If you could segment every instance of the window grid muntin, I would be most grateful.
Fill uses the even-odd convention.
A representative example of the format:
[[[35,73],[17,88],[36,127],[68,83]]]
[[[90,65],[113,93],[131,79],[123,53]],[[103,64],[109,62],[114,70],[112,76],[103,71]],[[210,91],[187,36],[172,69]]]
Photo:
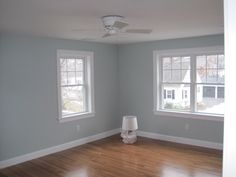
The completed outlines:
[[[191,55],[170,55],[166,56],[161,56],[161,58],[159,62],[159,69],[160,71],[159,76],[160,82],[159,87],[160,93],[158,94],[162,96],[159,96],[159,100],[160,106],[159,104],[159,109],[163,110],[167,110],[169,109],[164,109],[164,85],[168,85],[185,84],[191,84],[191,67],[192,69],[191,62]],[[163,73],[164,70],[171,70],[171,78],[172,76],[172,70],[181,70],[182,73],[182,71],[182,70],[186,70],[188,69],[182,69],[183,63],[183,61],[182,63],[183,58],[189,58],[189,68],[188,70],[190,70],[190,82],[166,82],[162,80],[164,80]],[[173,62],[172,58],[180,58],[180,63],[181,61],[180,68],[181,69],[173,69]],[[171,62],[171,64],[170,69],[163,69],[164,67],[163,62],[164,58],[170,58]],[[167,96],[166,94],[166,98],[167,100]],[[181,76],[182,74],[181,72]],[[171,79],[172,81],[172,78]],[[191,100],[190,101],[191,103]]]
[[[224,54],[223,54],[220,52],[208,52],[210,53],[205,52],[207,53],[203,53],[188,55],[164,55],[160,56],[159,67],[159,72],[160,70],[159,77],[160,82],[159,87],[159,108],[157,109],[165,110],[167,109],[163,109],[163,104],[164,100],[163,96],[164,92],[163,85],[170,84],[190,84],[190,113],[202,113],[197,111],[197,105],[196,107],[197,101],[197,85],[201,84],[206,85],[215,85],[216,87],[215,95],[216,94],[217,96],[217,89],[219,86],[223,86],[226,84],[222,83],[198,83],[197,80],[196,75],[197,77],[197,56],[207,55],[206,56],[206,67],[207,65],[207,56],[213,55],[217,55],[217,81],[218,81],[218,70],[224,70],[224,67],[221,68],[218,67],[219,66],[218,61],[219,63],[219,56],[223,56],[223,63],[225,60]],[[171,69],[163,69],[163,58],[171,58],[171,63],[172,61],[172,57],[174,57],[179,56],[181,59],[182,60],[183,57],[190,56],[190,82],[164,82],[163,79],[163,70],[172,70],[172,66],[171,64]],[[182,66],[182,62],[181,61],[181,67]],[[208,113],[211,114],[215,114],[213,113]],[[225,66],[225,64],[224,62],[224,66]]]
[[[160,79],[162,83],[182,83],[184,82],[173,82],[172,80],[173,76],[173,72],[171,71],[181,71],[180,74],[180,78],[182,77],[183,71],[186,71],[191,70],[191,57],[190,55],[170,55],[168,56],[163,56],[161,57],[160,68],[161,73],[160,76],[161,76]],[[173,58],[180,58],[180,67],[179,69],[175,69],[175,67],[173,70]],[[165,58],[169,58],[170,60],[170,68],[168,69],[164,69],[163,61]],[[168,81],[164,81],[164,71],[170,71],[171,73],[171,78],[169,82]],[[183,58],[189,58],[189,66],[190,68],[188,69],[183,69]],[[184,83],[189,83],[190,82],[186,82]],[[191,83],[191,78],[190,81]],[[190,73],[191,75],[191,72]]]
[[[87,79],[86,74],[87,76],[87,70],[86,65],[87,65],[86,61],[86,57],[85,56],[75,57],[67,56],[69,57],[64,56],[62,57],[60,57],[60,80],[62,79],[61,75],[62,73],[66,73],[67,78],[66,82],[67,83],[62,85],[61,80],[60,85],[61,88],[65,87],[69,88],[70,87],[82,87],[83,97],[83,111],[73,113],[63,114],[63,109],[61,109],[61,113],[63,117],[66,117],[75,115],[88,112],[88,103],[87,99],[88,97],[88,93],[86,83],[87,85]],[[68,74],[69,72],[73,72],[75,75],[75,83],[76,83],[76,73],[78,72],[82,72],[82,84],[78,83],[77,84],[68,84],[69,80],[68,78]],[[68,67],[68,60],[74,60],[75,70],[73,71],[69,70]],[[77,72],[76,64],[76,60],[81,60],[82,62],[82,70],[78,70]],[[65,71],[61,71],[61,60],[65,60],[66,62],[65,66],[66,70]],[[61,104],[63,104],[63,97],[61,92]]]
[[[75,69],[76,70],[68,70],[68,60],[71,60],[72,57],[60,57],[60,74],[65,73],[66,73],[66,84],[62,84],[61,82],[61,86],[80,86],[85,85],[84,82],[85,84],[85,77],[86,73],[84,69],[85,63],[86,62],[85,57],[74,57],[75,63],[74,61]],[[79,72],[83,73],[82,82],[83,84],[70,84],[68,83],[69,79],[68,77],[68,73],[74,73],[75,77],[75,81],[74,82],[76,83],[77,72]],[[82,62],[83,67],[82,70],[77,70],[76,67],[76,60],[81,60]],[[66,69],[65,71],[61,71],[61,60],[65,60],[66,62]],[[61,77],[60,77],[61,79],[63,78]]]
[[[219,57],[222,56],[223,56],[223,64],[225,60],[223,53],[222,55],[222,53],[218,53],[212,54],[213,53],[209,54],[202,54],[196,55],[195,60],[196,58],[196,63],[197,61],[197,57],[205,56],[205,74],[206,72],[205,80],[207,81],[199,83],[198,83],[196,79],[196,83],[201,84],[219,84],[222,82],[218,82],[219,80],[219,71],[221,71],[225,72],[225,67],[219,67]],[[216,82],[208,82],[208,71],[210,70],[216,70],[217,81]],[[216,56],[217,60],[216,68],[208,67],[208,56]],[[199,69],[200,71],[200,69],[196,67],[195,70],[196,68],[196,73]],[[223,84],[224,86],[224,83]]]

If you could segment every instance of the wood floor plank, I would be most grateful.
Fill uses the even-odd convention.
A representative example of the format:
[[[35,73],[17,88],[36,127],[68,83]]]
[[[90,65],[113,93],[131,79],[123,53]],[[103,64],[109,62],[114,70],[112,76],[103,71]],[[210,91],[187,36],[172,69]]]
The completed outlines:
[[[0,176],[9,177],[222,177],[222,151],[215,150],[191,146],[155,140],[139,137],[137,143],[130,145],[123,144],[119,136],[114,136],[63,151],[10,167],[0,170]]]

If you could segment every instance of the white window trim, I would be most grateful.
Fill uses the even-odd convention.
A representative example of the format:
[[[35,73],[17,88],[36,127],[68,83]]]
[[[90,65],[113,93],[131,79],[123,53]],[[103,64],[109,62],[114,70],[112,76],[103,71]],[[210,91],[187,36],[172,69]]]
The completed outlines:
[[[88,51],[84,51],[66,50],[58,49],[57,52],[57,80],[58,100],[58,118],[59,122],[65,122],[77,120],[85,118],[94,117],[95,115],[94,93],[94,56],[93,52]],[[88,57],[85,62],[86,62],[86,68],[87,80],[87,84],[89,88],[89,93],[87,93],[88,98],[87,99],[88,103],[86,103],[88,107],[88,111],[87,112],[79,113],[71,115],[65,116],[63,118],[62,114],[61,109],[62,111],[61,102],[61,78],[60,73],[61,75],[60,66],[60,57],[64,57],[62,56],[71,57],[69,56],[74,57],[76,56],[81,57],[87,56]]]
[[[154,100],[153,105],[154,105],[153,110],[154,114],[157,115],[185,118],[198,119],[206,120],[219,121],[224,121],[224,115],[220,114],[210,114],[206,113],[190,112],[180,112],[160,109],[160,102],[161,100],[159,94],[160,96],[160,85],[159,81],[161,72],[156,72],[160,70],[160,58],[165,56],[174,55],[190,55],[188,56],[195,55],[211,54],[220,53],[224,53],[224,47],[222,46],[213,46],[215,47],[194,48],[177,49],[171,50],[154,50],[153,53],[153,96]],[[193,97],[193,92],[191,89],[191,97],[192,99],[190,100],[191,104],[195,104],[194,95]],[[195,62],[191,62],[192,65],[195,65]],[[194,77],[192,73],[191,78]]]

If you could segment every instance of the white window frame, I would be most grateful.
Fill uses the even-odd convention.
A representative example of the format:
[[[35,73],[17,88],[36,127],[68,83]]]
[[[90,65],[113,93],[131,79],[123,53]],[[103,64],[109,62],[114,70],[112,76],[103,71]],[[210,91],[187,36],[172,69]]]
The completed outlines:
[[[195,55],[203,55],[220,54],[220,53],[224,54],[224,47],[222,46],[213,46],[215,47],[193,48],[188,48],[172,50],[157,50],[153,51],[153,90],[154,106],[153,110],[155,115],[160,115],[174,117],[188,118],[197,119],[207,120],[220,121],[224,121],[224,115],[222,114],[218,114],[204,113],[194,112],[194,110],[193,106],[191,106],[190,110],[192,111],[188,112],[179,112],[170,110],[166,110],[160,109],[161,104],[161,88],[160,79],[162,70],[161,65],[161,58],[164,57],[172,56],[176,55],[183,56],[190,56],[191,60],[197,56]],[[190,106],[195,104],[194,86],[196,79],[195,72],[191,71],[191,82],[190,99]],[[194,60],[190,62],[191,66],[191,68],[195,68],[196,64],[196,60]]]
[[[58,118],[59,122],[65,122],[72,121],[95,116],[94,94],[94,56],[93,52],[87,51],[67,50],[58,49],[57,52],[57,77],[58,97]],[[62,104],[61,89],[61,73],[60,62],[60,58],[64,58],[62,57],[69,58],[67,57],[78,58],[83,58],[84,64],[84,77],[86,88],[86,112],[73,114],[64,116],[62,116],[62,109],[61,102]]]

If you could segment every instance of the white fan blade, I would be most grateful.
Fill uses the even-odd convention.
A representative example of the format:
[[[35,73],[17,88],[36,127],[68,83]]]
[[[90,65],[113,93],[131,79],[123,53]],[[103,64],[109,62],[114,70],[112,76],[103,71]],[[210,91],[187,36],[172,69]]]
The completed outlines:
[[[112,36],[111,34],[107,33],[101,37],[104,38]]]
[[[149,34],[153,31],[150,29],[128,29],[124,31],[127,33],[138,33],[145,34]]]
[[[115,25],[111,26],[119,29],[125,28],[124,27],[128,26],[128,24],[123,22],[117,21],[116,20],[114,24]]]

